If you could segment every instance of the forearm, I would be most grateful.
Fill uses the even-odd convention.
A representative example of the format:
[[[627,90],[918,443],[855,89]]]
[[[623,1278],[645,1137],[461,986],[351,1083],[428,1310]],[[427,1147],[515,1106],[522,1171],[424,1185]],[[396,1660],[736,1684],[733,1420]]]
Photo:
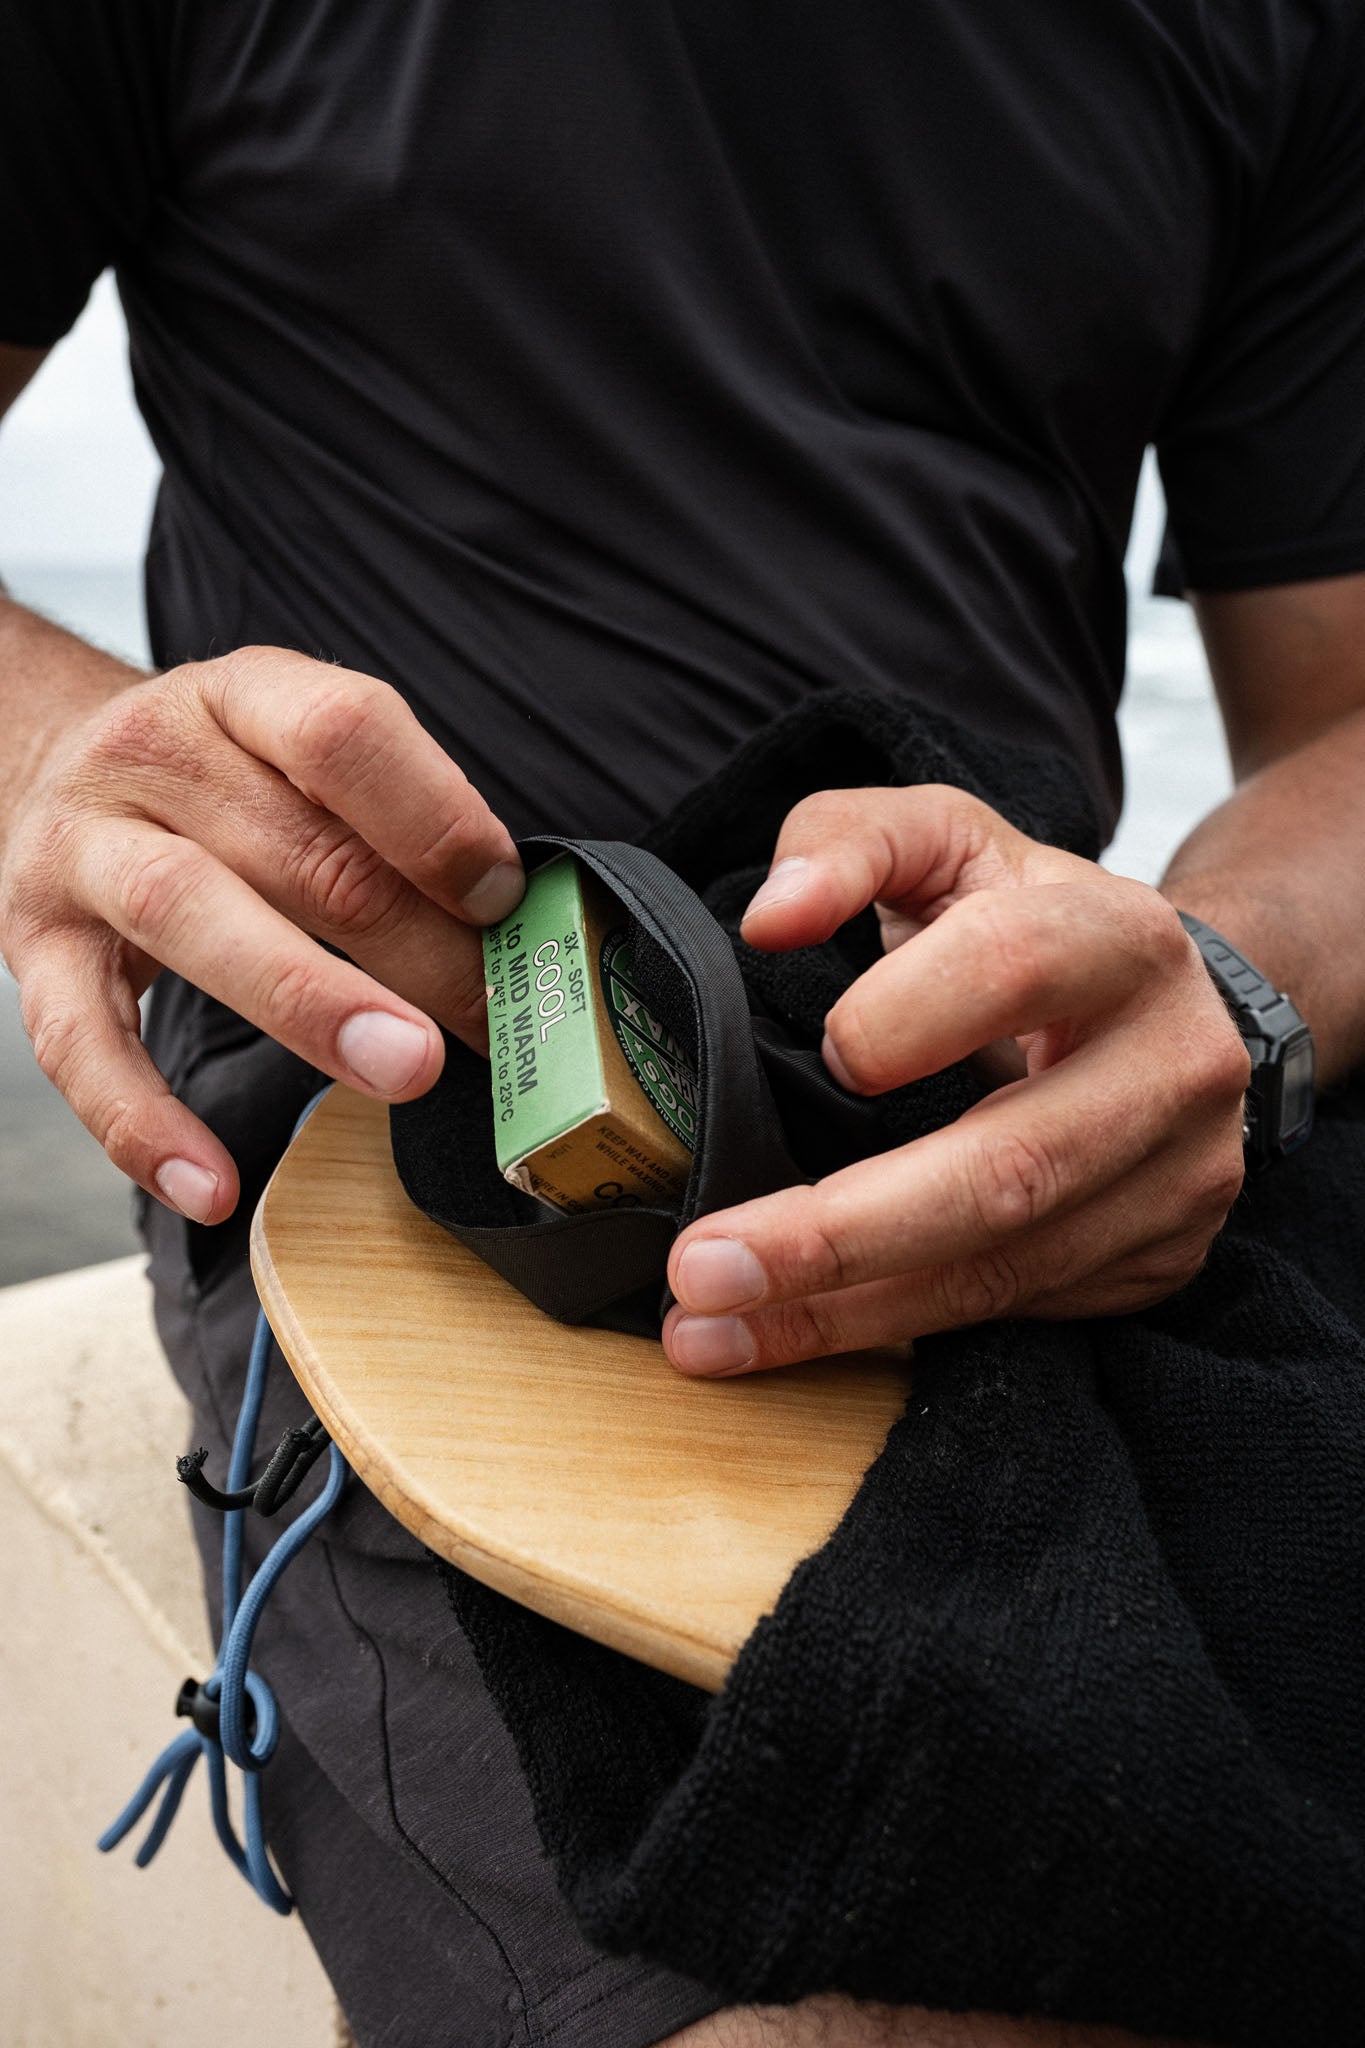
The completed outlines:
[[[1168,900],[1205,920],[1237,945],[1276,985],[1286,990],[1314,1031],[1320,1083],[1336,1081],[1365,1061],[1365,763],[1365,710],[1344,717],[1317,738],[1265,766],[1197,826],[1177,850],[1160,885]]]
[[[141,671],[105,653],[9,599],[0,588],[0,848],[4,843],[12,810],[33,776],[54,736],[86,712],[140,679]]]

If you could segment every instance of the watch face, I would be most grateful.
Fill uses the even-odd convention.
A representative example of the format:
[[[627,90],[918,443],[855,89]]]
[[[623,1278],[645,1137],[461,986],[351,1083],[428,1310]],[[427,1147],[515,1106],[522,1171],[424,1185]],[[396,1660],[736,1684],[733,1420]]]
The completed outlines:
[[[1282,1056],[1279,1127],[1279,1143],[1286,1149],[1307,1136],[1312,1123],[1313,1105],[1314,1061],[1311,1037],[1305,1027],[1301,1037],[1296,1033],[1290,1040]]]

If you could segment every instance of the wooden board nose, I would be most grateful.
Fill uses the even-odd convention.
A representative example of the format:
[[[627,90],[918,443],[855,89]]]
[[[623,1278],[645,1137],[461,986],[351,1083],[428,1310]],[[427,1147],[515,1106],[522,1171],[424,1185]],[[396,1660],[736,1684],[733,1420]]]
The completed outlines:
[[[264,1193],[252,1225],[252,1267],[262,1302],[282,1349],[313,1406],[360,1478],[403,1525],[439,1555],[538,1612],[699,1686],[718,1691],[740,1647],[799,1561],[828,1537],[905,1403],[910,1369],[904,1353],[869,1353],[730,1380],[690,1381],[670,1367],[658,1342],[556,1323],[417,1210],[402,1191],[391,1157],[386,1106],[335,1085],[292,1144]]]

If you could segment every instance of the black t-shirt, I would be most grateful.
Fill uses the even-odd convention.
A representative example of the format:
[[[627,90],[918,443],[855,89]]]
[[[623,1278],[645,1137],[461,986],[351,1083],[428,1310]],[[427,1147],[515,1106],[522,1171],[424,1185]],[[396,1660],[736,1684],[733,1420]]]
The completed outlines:
[[[995,732],[1056,746],[1077,761],[1111,821],[1121,787],[1113,718],[1126,639],[1122,559],[1143,445],[1157,442],[1186,575],[1196,587],[1239,587],[1365,568],[1365,8],[1351,0],[402,0],[0,0],[0,340],[47,344],[70,326],[100,268],[117,265],[141,404],[166,468],[147,569],[154,650],[164,664],[254,641],[291,645],[388,678],[404,693],[514,829],[632,833],[802,692],[835,683],[911,693]]]

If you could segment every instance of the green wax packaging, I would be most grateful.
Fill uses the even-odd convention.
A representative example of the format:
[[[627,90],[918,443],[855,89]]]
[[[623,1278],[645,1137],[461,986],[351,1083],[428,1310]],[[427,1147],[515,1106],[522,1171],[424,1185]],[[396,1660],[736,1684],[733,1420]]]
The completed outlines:
[[[630,1204],[677,1209],[684,1196],[697,1129],[696,1077],[671,1030],[648,1007],[636,984],[627,915],[608,889],[567,853],[532,873],[517,911],[484,933],[497,1165],[509,1182],[564,1211]]]

